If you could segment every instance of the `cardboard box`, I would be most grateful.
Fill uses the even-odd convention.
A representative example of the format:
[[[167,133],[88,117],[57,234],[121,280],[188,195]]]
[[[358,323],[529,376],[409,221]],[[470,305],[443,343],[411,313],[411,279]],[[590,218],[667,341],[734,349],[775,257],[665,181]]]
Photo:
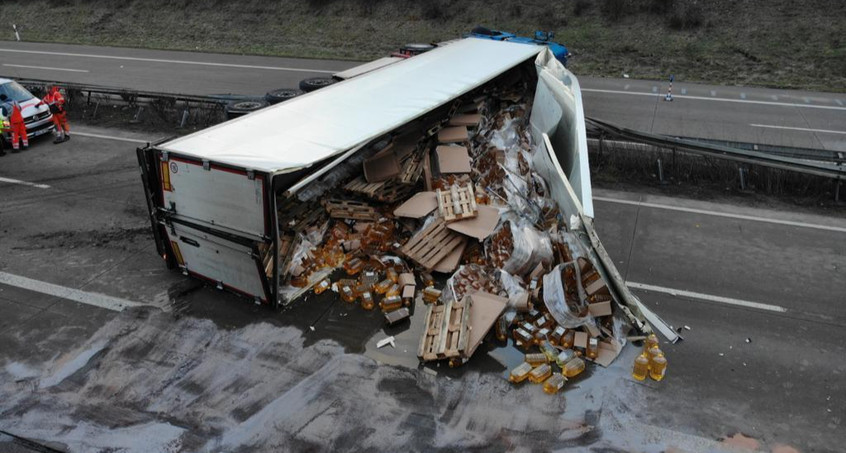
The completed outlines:
[[[588,333],[581,331],[576,331],[574,338],[574,347],[578,347],[584,349],[587,347],[588,337]]]
[[[398,284],[402,288],[401,293],[401,298],[413,298],[416,290],[416,282],[415,277],[413,273],[403,273],[399,275]]]
[[[621,353],[622,348],[616,340],[612,338],[610,341],[599,341],[598,355],[594,362],[604,367],[608,367],[617,357]]]
[[[470,327],[467,347],[465,350],[464,357],[469,358],[477,348],[488,332],[505,309],[507,302],[506,298],[484,292],[477,292],[464,298],[465,304],[469,304],[470,314],[468,323]]]
[[[449,126],[461,126],[476,127],[480,124],[481,120],[481,114],[477,113],[469,113],[456,115],[449,121]]]
[[[436,264],[431,269],[437,272],[448,273],[452,272],[457,268],[465,248],[467,244],[467,240],[465,239],[451,252],[442,259]]]
[[[438,207],[436,193],[434,192],[418,192],[399,206],[393,211],[394,215],[398,217],[406,217],[418,219],[427,215],[436,209]]]
[[[468,141],[469,137],[467,126],[457,126],[455,127],[448,127],[441,129],[438,133],[438,139],[439,143],[462,143]]]
[[[381,152],[364,161],[363,166],[363,173],[365,178],[368,183],[373,183],[387,180],[399,175],[401,169],[398,161],[393,151]]]
[[[588,284],[585,288],[585,292],[590,296],[604,291],[607,292],[607,288],[605,283],[602,278],[600,278]]]
[[[385,320],[388,325],[393,325],[398,323],[410,317],[410,312],[408,308],[403,307],[385,314]]]
[[[499,209],[491,206],[483,205],[477,205],[477,216],[472,218],[451,222],[446,227],[457,232],[477,239],[482,241],[492,234],[498,223],[500,216]]]
[[[471,169],[469,153],[466,147],[462,146],[442,146],[436,148],[437,161],[439,173],[470,173]]]
[[[599,317],[612,315],[612,309],[610,301],[606,301],[602,302],[594,303],[588,305],[588,308],[591,315],[595,317]]]
[[[601,333],[599,328],[594,324],[587,323],[584,327],[586,328],[588,333],[591,338],[594,338],[598,337]]]

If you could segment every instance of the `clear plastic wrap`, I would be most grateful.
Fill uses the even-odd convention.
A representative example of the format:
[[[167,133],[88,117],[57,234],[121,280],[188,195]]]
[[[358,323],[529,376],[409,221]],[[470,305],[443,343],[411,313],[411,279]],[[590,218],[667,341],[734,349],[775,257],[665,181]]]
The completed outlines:
[[[555,319],[558,324],[566,328],[573,328],[585,325],[594,321],[584,305],[584,298],[579,290],[579,295],[577,303],[580,312],[577,312],[567,303],[566,288],[562,273],[567,265],[573,265],[573,262],[560,264],[543,277],[543,300],[549,312]],[[585,313],[582,317],[581,313]]]

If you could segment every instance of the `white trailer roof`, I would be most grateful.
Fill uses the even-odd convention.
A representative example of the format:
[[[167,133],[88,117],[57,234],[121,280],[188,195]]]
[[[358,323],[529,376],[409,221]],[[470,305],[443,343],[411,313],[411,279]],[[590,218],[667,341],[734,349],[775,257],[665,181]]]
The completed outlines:
[[[160,145],[160,149],[194,157],[259,171],[274,172],[300,168],[374,139],[447,102],[484,84],[503,72],[536,55],[546,48],[540,46],[468,38],[351,79],[327,87],[291,100]]]

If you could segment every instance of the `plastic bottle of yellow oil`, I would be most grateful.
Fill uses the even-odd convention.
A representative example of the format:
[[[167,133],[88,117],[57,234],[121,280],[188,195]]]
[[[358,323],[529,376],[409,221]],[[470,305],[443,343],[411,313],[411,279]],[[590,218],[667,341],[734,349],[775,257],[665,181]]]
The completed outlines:
[[[657,337],[653,332],[651,335],[650,333],[644,342],[643,351],[644,352],[648,352],[651,348],[656,347],[659,345],[659,341]]]
[[[561,390],[566,382],[566,378],[562,374],[558,373],[553,373],[551,377],[544,382],[543,389],[545,393],[550,394],[554,394]]]
[[[645,380],[649,371],[649,360],[647,355],[644,351],[635,358],[633,369],[632,372],[632,377],[637,380],[641,381]]]
[[[664,378],[666,371],[667,365],[667,361],[663,353],[660,353],[652,359],[650,367],[649,374],[650,378],[656,381],[660,381]]]

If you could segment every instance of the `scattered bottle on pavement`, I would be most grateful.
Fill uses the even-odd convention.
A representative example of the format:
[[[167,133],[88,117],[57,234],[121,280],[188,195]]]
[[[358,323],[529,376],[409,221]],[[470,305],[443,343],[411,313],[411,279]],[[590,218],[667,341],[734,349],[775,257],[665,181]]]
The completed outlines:
[[[647,352],[653,347],[658,347],[659,343],[657,336],[653,333],[649,334],[645,341],[644,340],[643,352]]]
[[[546,355],[542,353],[526,353],[524,357],[525,362],[531,364],[529,365],[535,366],[549,362],[549,361]]]
[[[644,351],[635,358],[632,374],[632,377],[637,380],[641,381],[645,380],[649,371],[649,360],[647,355]]]
[[[578,357],[576,357],[566,362],[564,367],[562,368],[562,372],[565,377],[569,378],[574,377],[584,371],[585,367],[585,361]]]
[[[653,359],[652,362],[649,373],[650,378],[656,381],[661,381],[664,377],[666,372],[667,362],[666,358],[664,357],[663,353],[661,353]]]
[[[314,286],[314,293],[316,294],[320,294],[324,292],[328,289],[329,289],[331,285],[329,280],[327,279],[323,279]]]
[[[550,378],[545,381],[543,387],[544,392],[548,394],[555,394],[562,389],[567,379],[560,373],[553,373]]]
[[[528,377],[530,382],[535,383],[541,383],[551,376],[552,372],[552,368],[547,364],[545,363],[538,366],[531,370]]]
[[[533,368],[530,364],[525,362],[515,368],[510,372],[509,379],[512,383],[518,383],[523,381],[527,379],[529,375]]]

